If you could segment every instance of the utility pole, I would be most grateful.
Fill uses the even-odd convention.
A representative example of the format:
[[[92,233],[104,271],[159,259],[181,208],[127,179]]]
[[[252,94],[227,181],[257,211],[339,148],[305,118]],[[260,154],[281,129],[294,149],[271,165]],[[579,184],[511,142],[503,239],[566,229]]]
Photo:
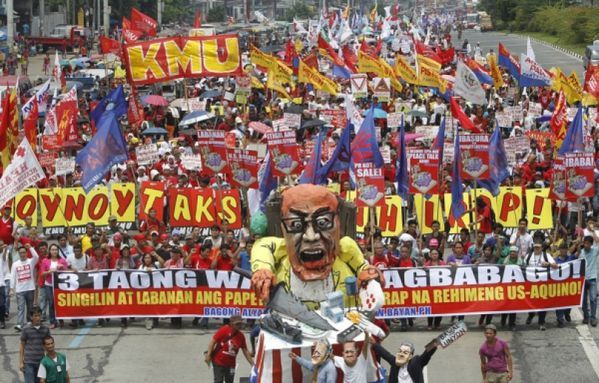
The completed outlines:
[[[104,22],[104,35],[107,36],[109,35],[110,11],[110,7],[108,3],[108,0],[104,0],[104,7],[103,12],[104,18],[103,16]]]
[[[40,36],[45,36],[44,24],[45,14],[45,0],[40,0],[39,6],[39,10],[40,30]]]
[[[10,53],[12,53],[13,44],[14,40],[14,11],[13,0],[6,0],[6,4],[7,26],[7,45]]]
[[[157,0],[157,22],[159,27],[163,26],[162,25],[162,0]]]

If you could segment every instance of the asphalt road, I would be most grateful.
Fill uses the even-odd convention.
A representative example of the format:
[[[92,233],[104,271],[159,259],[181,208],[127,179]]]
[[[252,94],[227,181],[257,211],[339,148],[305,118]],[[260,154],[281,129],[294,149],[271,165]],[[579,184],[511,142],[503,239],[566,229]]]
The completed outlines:
[[[211,321],[211,330],[203,331],[192,327],[189,319],[184,320],[184,328],[180,330],[171,328],[166,320],[160,321],[160,327],[150,331],[145,330],[142,318],[136,320],[126,329],[120,328],[119,321],[112,320],[105,328],[96,328],[90,320],[84,328],[74,329],[67,328],[53,330],[58,350],[65,353],[70,361],[72,382],[109,382],[130,383],[159,381],[208,382],[212,380],[211,370],[203,363],[202,354],[219,323],[215,320]],[[573,322],[563,329],[556,328],[554,312],[549,313],[547,319],[548,331],[540,332],[535,325],[525,326],[525,314],[519,314],[517,330],[513,332],[500,328],[498,336],[508,341],[513,352],[515,373],[513,382],[561,382],[578,383],[599,382],[599,329],[582,325],[579,310],[574,310]],[[427,382],[444,382],[481,383],[478,350],[484,340],[482,330],[477,327],[477,317],[472,316],[465,319],[470,329],[468,333],[447,349],[437,351],[427,369]],[[19,334],[12,329],[16,307],[13,299],[8,328],[0,331],[0,383],[14,383],[23,381],[23,376],[18,370],[18,356]],[[526,50],[526,40],[513,36],[490,32],[484,33],[469,31],[464,34],[474,45],[479,40],[485,53],[491,48],[496,50],[498,41],[502,41],[511,52],[518,55]],[[419,352],[438,332],[426,331],[426,321],[420,318],[408,333],[398,332],[397,326],[384,343],[391,351],[397,350],[400,342],[406,340],[413,342]],[[557,64],[568,73],[574,68],[582,75],[582,63],[556,50],[532,43],[538,60],[546,69]],[[250,368],[241,354],[238,359],[237,377],[248,376]],[[35,75],[41,73],[41,56],[32,59],[29,72]],[[444,317],[443,327],[447,327],[449,319]],[[499,317],[493,321],[499,326]]]

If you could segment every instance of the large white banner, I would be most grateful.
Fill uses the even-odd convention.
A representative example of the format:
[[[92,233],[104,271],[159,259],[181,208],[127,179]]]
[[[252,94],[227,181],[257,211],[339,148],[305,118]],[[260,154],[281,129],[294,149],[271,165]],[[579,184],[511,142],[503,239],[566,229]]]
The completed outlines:
[[[484,91],[480,82],[474,73],[460,60],[457,65],[454,87],[454,93],[462,97],[466,100],[472,103],[482,105],[487,103]]]
[[[14,154],[11,162],[5,170],[0,181],[0,206],[3,206],[20,192],[26,188],[45,178],[45,175],[27,139],[25,137]]]

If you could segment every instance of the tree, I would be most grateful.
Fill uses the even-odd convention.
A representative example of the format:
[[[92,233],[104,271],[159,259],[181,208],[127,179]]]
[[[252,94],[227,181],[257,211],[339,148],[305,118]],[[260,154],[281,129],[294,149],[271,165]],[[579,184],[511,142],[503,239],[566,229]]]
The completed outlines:
[[[207,21],[210,22],[221,22],[224,20],[225,16],[225,10],[224,6],[215,6],[211,9],[210,9],[207,15]]]
[[[285,19],[288,21],[293,21],[293,19],[308,19],[313,17],[316,13],[313,7],[309,6],[302,2],[297,2],[294,6],[288,9],[285,14]]]

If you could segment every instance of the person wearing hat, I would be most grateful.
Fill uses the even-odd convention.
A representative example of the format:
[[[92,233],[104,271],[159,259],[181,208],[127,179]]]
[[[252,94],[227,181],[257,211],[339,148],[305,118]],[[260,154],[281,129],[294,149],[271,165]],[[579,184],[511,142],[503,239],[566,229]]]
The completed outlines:
[[[513,375],[513,366],[511,353],[507,342],[497,337],[497,331],[496,326],[492,324],[487,324],[484,331],[485,340],[479,349],[479,353],[481,361],[481,372],[483,377],[483,381],[487,383],[506,383],[512,379]]]
[[[214,373],[214,383],[233,383],[236,365],[236,358],[240,349],[251,367],[255,364],[247,346],[245,336],[241,331],[243,324],[242,316],[234,315],[229,318],[229,323],[224,325],[220,328],[216,332],[209,343],[207,349],[204,353],[204,360],[207,365],[212,364],[212,369]]]
[[[585,270],[585,282],[582,301],[583,320],[583,324],[589,324],[593,327],[597,327],[597,320],[596,316],[597,308],[597,258],[599,254],[599,246],[594,244],[594,242],[598,242],[599,238],[593,230],[592,236],[585,236],[583,239],[583,245],[578,258],[584,259],[586,263]]]

